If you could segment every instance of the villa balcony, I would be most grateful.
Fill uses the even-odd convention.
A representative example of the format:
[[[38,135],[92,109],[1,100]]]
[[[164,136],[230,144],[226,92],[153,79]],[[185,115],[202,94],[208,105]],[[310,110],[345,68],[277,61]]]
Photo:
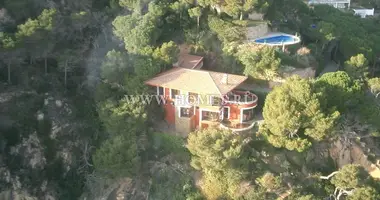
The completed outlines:
[[[220,121],[220,117],[219,110],[212,111],[210,110],[204,110],[206,111],[201,111],[201,115],[200,124],[201,128],[215,128],[219,127]]]
[[[247,105],[256,105],[258,100],[258,98],[255,94],[245,91],[244,91],[235,90],[231,92],[225,97],[224,104],[230,104]]]
[[[254,127],[255,123],[255,109],[258,103],[258,98],[255,94],[245,91],[241,91],[235,90],[227,94],[229,95],[222,98],[220,97],[216,97],[211,100],[211,104],[199,106],[199,112],[197,112],[199,115],[199,128],[220,128],[229,129],[233,131],[243,131],[248,130]]]
[[[237,120],[222,120],[220,123],[220,128],[224,129],[228,129],[236,132],[240,132],[252,129],[255,125],[256,124],[256,120],[252,120],[244,122],[241,122]]]
[[[255,109],[258,103],[258,96],[250,92],[234,90],[229,94],[228,98],[224,101],[223,120],[220,121],[220,128],[227,129],[237,132],[245,131],[253,128],[257,121],[257,114],[255,114]],[[229,114],[225,114],[227,111]]]

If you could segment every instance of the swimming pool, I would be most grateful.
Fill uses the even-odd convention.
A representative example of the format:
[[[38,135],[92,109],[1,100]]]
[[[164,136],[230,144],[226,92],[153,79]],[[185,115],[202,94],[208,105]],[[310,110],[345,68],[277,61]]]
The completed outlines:
[[[254,43],[267,45],[272,46],[279,46],[295,44],[300,42],[301,41],[299,37],[296,36],[283,33],[275,33],[277,34],[272,34],[258,38],[253,40]]]

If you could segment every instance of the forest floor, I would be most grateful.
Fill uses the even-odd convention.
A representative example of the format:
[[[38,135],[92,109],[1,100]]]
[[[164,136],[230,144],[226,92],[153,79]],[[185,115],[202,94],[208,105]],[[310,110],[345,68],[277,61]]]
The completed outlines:
[[[175,126],[170,124],[164,120],[159,120],[161,121],[156,120],[154,126],[155,131],[158,132],[162,133],[166,133],[170,135],[178,136],[182,136],[175,131]]]

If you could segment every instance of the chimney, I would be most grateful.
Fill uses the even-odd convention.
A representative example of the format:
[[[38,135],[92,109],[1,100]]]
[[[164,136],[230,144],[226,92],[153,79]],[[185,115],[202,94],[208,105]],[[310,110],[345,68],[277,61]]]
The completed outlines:
[[[221,80],[221,83],[227,85],[228,83],[228,74],[223,74],[223,76]]]

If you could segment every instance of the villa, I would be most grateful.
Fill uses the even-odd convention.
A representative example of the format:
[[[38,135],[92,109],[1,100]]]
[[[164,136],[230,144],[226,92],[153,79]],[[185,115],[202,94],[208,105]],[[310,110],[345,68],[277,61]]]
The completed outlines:
[[[362,8],[357,8],[353,9],[354,13],[362,18],[366,18],[368,16],[374,16],[374,12],[375,10],[374,8],[370,9]]]
[[[342,8],[340,9],[350,8],[351,2],[351,0],[309,0],[308,3],[309,5],[324,4],[330,5],[336,8]]]
[[[251,129],[254,125],[254,110],[257,105],[258,98],[255,94],[241,90],[237,90],[238,86],[247,80],[246,76],[216,72],[201,69],[203,66],[203,57],[186,54],[181,54],[177,63],[173,64],[173,68],[169,70],[159,74],[155,77],[145,82],[145,84],[156,88],[157,95],[160,95],[166,99],[166,103],[162,105],[165,112],[165,118],[166,122],[173,126],[177,132],[185,136],[190,132],[199,129],[211,127],[230,129],[234,131],[242,131]]]

